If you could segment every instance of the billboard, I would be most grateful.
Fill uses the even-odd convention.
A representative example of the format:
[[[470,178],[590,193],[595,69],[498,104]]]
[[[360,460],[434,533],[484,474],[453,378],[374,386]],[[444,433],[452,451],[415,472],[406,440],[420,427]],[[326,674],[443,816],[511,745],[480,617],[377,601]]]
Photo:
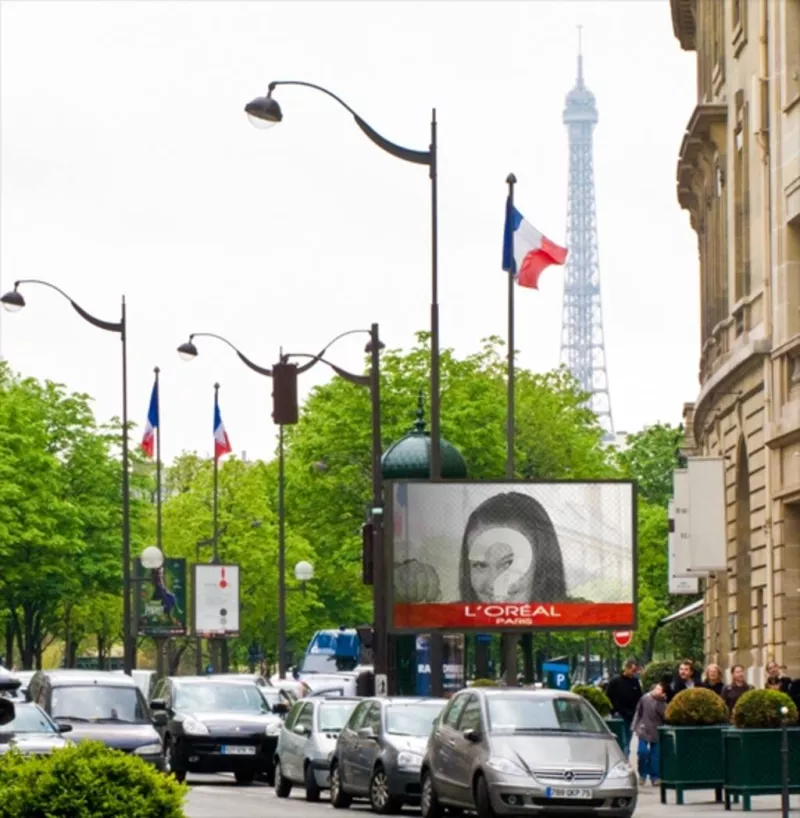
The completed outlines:
[[[694,575],[722,572],[727,574],[727,513],[725,463],[724,457],[692,457],[687,460],[689,537],[690,551],[689,568]]]
[[[185,635],[187,631],[187,623],[186,560],[166,558],[161,568],[154,570],[145,569],[139,560],[135,560],[137,630],[139,635],[158,637],[178,636]]]
[[[668,544],[668,590],[671,595],[695,595],[699,593],[699,580],[697,576],[692,576],[689,571],[690,550],[688,520],[688,507],[682,504],[682,492],[679,488],[679,481],[683,481],[686,471],[680,472],[675,471],[675,499],[669,501],[668,508],[668,521],[669,525]],[[688,480],[685,491],[688,495]]]
[[[194,631],[196,636],[213,638],[239,636],[240,590],[238,565],[194,564]]]
[[[636,629],[636,490],[631,481],[573,482],[546,482],[390,481],[387,485],[386,527],[388,623],[393,632],[458,631],[510,631],[544,627],[550,629]]]

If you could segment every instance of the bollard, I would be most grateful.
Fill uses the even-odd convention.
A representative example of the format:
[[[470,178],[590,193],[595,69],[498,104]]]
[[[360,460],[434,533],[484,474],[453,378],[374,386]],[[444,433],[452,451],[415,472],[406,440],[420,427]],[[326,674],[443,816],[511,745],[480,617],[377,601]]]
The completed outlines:
[[[782,818],[789,818],[790,812],[789,785],[789,751],[788,728],[788,707],[781,707],[782,721],[781,753],[782,769],[782,785],[781,800]]]

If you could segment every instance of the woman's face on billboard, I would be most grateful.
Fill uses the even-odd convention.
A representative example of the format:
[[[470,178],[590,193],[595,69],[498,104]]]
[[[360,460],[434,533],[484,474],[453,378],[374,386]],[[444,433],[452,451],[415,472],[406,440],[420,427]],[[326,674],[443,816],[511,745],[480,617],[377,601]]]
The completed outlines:
[[[468,541],[467,554],[470,584],[481,602],[528,602],[531,592],[530,577],[533,565],[533,548],[528,538],[516,529],[505,527],[495,527],[477,531]]]

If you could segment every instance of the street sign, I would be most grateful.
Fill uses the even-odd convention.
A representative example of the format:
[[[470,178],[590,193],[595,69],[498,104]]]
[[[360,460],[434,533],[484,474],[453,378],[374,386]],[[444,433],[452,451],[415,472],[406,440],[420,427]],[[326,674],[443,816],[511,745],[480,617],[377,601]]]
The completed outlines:
[[[614,631],[613,636],[615,645],[620,648],[624,648],[631,644],[633,636],[632,631]]]
[[[240,607],[239,590],[239,565],[194,565],[194,617],[195,635],[207,638],[221,638],[238,636]]]
[[[386,697],[388,694],[388,679],[386,674],[375,674],[375,695],[379,697]]]

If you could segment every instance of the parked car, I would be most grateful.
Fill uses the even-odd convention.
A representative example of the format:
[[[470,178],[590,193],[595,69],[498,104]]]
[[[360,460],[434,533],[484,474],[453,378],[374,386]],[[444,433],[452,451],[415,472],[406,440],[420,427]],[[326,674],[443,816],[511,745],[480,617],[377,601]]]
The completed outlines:
[[[27,690],[30,700],[37,704],[58,724],[72,725],[71,738],[75,740],[88,739],[99,741],[110,747],[135,754],[163,771],[164,767],[163,746],[146,702],[139,688],[131,677],[109,671],[75,670],[59,670],[36,671]]]
[[[340,734],[331,760],[330,775],[330,799],[335,808],[347,808],[354,798],[368,798],[374,813],[389,814],[397,811],[405,804],[416,805],[421,800],[420,771],[428,737],[436,720],[447,703],[446,699],[395,697],[391,698],[374,698],[363,700],[354,711]]]
[[[274,756],[282,721],[272,710],[261,689],[249,679],[229,675],[212,679],[207,676],[163,678],[159,681],[150,704],[151,710],[165,714],[160,727],[163,736],[166,768],[181,782],[189,772],[206,773],[233,772],[238,784],[251,784],[258,775],[263,775],[271,784],[274,768]]]
[[[28,687],[32,678],[35,673],[33,670],[24,671],[15,671],[17,670],[11,672],[14,678],[20,681],[20,686],[16,692],[16,698],[23,701],[28,701]]]
[[[319,801],[321,791],[329,788],[330,761],[339,734],[360,700],[353,698],[340,698],[330,699],[309,697],[295,703],[285,721],[278,740],[275,763],[275,790],[278,798],[288,798],[294,785],[304,786],[307,801]]]
[[[606,723],[582,697],[566,691],[474,687],[454,695],[431,733],[421,770],[422,818],[440,818],[445,807],[475,810],[479,817],[514,815],[563,815],[574,813],[630,818],[636,808],[637,778]]]
[[[249,680],[259,687],[272,687],[272,684],[269,679],[265,678],[263,675],[255,673],[243,673],[233,672],[231,673],[207,674],[205,678],[214,680],[219,679],[231,679],[229,678],[245,679]]]
[[[39,706],[28,702],[14,702],[14,720],[0,726],[0,755],[14,749],[24,754],[48,754],[54,750],[69,746],[72,742],[63,738],[63,734],[71,731],[72,725],[68,724],[56,725]]]
[[[146,700],[150,700],[155,684],[158,679],[158,675],[156,671],[151,669],[135,669],[131,671],[131,677],[138,686]],[[124,670],[114,670],[113,673],[118,674],[124,674]]]
[[[283,690],[270,687],[259,687],[258,690],[273,712],[283,718],[288,714],[296,700],[291,694]]]

